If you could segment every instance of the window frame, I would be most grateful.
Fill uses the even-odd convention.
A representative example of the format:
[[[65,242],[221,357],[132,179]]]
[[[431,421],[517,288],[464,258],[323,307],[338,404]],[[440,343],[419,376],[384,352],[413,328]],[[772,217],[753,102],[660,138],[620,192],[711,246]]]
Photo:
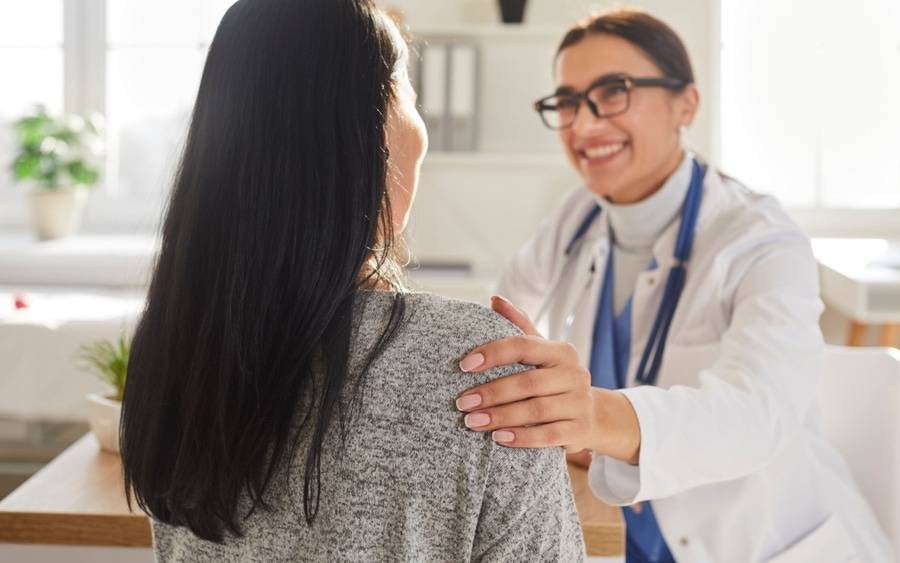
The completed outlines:
[[[814,202],[809,205],[792,205],[782,204],[786,210],[811,237],[874,238],[887,238],[900,239],[900,206],[871,208],[857,207],[843,207],[823,205],[824,189],[820,168],[816,172],[813,189]],[[711,81],[714,86],[706,96],[714,110],[712,121],[711,144],[715,163],[721,163],[721,158],[723,142],[722,83],[723,46],[727,40],[723,35],[723,0],[709,0],[714,23],[710,38],[711,46],[710,60],[712,71]],[[749,185],[750,190],[755,189],[754,185]],[[900,184],[895,189],[900,190]]]
[[[106,22],[106,0],[63,0],[63,89],[64,111],[75,113],[102,111],[105,115],[107,45]],[[166,202],[164,197],[122,194],[106,188],[111,166],[109,160],[104,158],[104,171],[99,184],[93,189],[83,221],[83,230],[87,232],[132,232],[151,233],[157,229]],[[900,208],[872,209],[836,208],[814,205],[807,207],[787,207],[788,211],[811,236],[836,236],[900,238]],[[722,141],[721,120],[721,0],[708,0],[711,24],[708,58],[711,88],[705,94],[706,106],[711,113],[710,141],[712,162],[717,163]],[[0,231],[23,231],[29,227],[27,202],[20,189],[0,193]]]
[[[105,114],[107,45],[106,26],[106,0],[63,0],[63,112],[86,114],[98,110]],[[91,189],[91,195],[83,221],[83,230],[91,232],[120,231],[155,232],[165,202],[160,198],[144,195],[119,194],[107,188],[108,171],[112,167],[105,157],[102,164],[104,170],[99,183]],[[0,193],[0,229],[18,231],[27,229],[29,225],[27,202],[21,189]]]

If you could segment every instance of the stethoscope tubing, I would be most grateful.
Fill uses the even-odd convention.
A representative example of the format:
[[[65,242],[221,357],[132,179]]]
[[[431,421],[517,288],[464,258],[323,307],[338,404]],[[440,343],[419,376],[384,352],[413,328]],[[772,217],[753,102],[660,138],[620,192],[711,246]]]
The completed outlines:
[[[636,379],[639,383],[654,385],[659,372],[667,338],[678,303],[686,281],[686,266],[691,257],[697,221],[702,200],[702,186],[706,171],[706,167],[694,159],[690,186],[687,193],[682,211],[682,217],[673,254],[674,261],[667,278],[663,296],[636,374]],[[564,263],[545,298],[535,318],[535,323],[540,323],[547,314],[556,294],[567,274],[575,262],[574,257],[585,240],[585,236],[603,209],[595,204],[582,220],[564,251]],[[574,320],[574,314],[578,304],[592,284],[593,278],[596,272],[596,257],[591,262],[590,275],[572,313],[566,317],[565,324],[567,333]]]

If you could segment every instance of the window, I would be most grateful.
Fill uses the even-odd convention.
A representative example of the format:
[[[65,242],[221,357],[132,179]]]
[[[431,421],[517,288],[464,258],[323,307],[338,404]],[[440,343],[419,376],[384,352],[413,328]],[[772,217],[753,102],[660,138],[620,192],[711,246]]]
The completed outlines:
[[[3,78],[0,99],[0,195],[8,194],[4,202],[12,201],[9,165],[16,153],[10,123],[39,103],[54,112],[85,113],[98,110],[107,117],[107,155],[105,173],[91,204],[111,216],[125,209],[123,225],[133,221],[142,226],[152,226],[169,185],[185,135],[207,50],[219,21],[233,0],[155,0],[151,2],[128,2],[112,0],[33,0],[0,3],[0,74]],[[15,214],[0,202],[0,223],[16,223]]]
[[[895,0],[859,0],[853,3],[823,2],[816,0],[757,0],[722,0],[721,109],[722,168],[758,191],[772,193],[790,207],[880,209],[900,208],[900,4]]]
[[[107,25],[106,68],[106,111],[109,128],[110,154],[108,174],[110,189],[116,193],[160,197],[169,186],[185,133],[197,90],[207,50],[218,23],[231,1],[211,0],[188,2],[181,0],[156,0],[152,2],[108,2],[106,10]]]
[[[776,194],[788,207],[809,209],[817,216],[835,218],[830,210],[900,210],[900,3],[896,0],[859,0],[851,4],[808,0],[757,0],[712,0],[704,5],[721,4],[721,122],[721,161],[723,169],[757,190]],[[39,102],[53,111],[84,112],[99,110],[108,117],[106,174],[91,201],[86,224],[103,227],[153,227],[183,142],[206,51],[219,19],[233,0],[158,0],[142,2],[115,0],[29,0],[0,3],[0,227],[25,225],[25,210],[7,172],[15,151],[9,123]]]
[[[0,88],[0,170],[0,192],[11,189],[12,180],[8,171],[15,154],[15,140],[9,124],[24,113],[30,111],[37,104],[44,104],[50,111],[58,112],[63,109],[63,0],[31,0],[27,2],[0,2],[0,76],[3,84]],[[37,25],[26,25],[32,21]]]

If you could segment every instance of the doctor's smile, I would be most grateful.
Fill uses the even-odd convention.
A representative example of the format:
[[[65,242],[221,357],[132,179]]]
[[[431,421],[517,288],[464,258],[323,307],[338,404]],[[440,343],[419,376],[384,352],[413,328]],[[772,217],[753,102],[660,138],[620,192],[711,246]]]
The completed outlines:
[[[607,163],[611,161],[613,157],[621,153],[627,146],[627,142],[618,142],[612,143],[599,141],[595,144],[582,149],[577,150],[578,154],[581,158],[580,163],[583,169],[592,166],[599,166]]]

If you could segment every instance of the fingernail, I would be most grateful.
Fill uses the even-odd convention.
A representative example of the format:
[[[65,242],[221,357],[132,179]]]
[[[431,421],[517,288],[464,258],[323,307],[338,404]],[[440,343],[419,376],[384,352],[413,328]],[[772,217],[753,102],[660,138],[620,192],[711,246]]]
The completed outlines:
[[[482,403],[482,397],[478,394],[470,394],[458,398],[456,401],[456,406],[458,410],[462,411],[466,411],[478,406]]]
[[[474,413],[465,416],[464,421],[465,425],[470,428],[476,428],[484,426],[490,423],[490,416],[485,413]]]
[[[474,369],[483,364],[485,359],[483,354],[479,353],[475,354],[467,357],[462,360],[459,365],[460,369],[465,372],[468,372]]]
[[[512,432],[503,430],[497,430],[492,433],[492,439],[496,442],[502,443],[506,443],[510,442],[514,440],[515,436]]]
[[[508,299],[501,295],[493,295],[492,297],[493,299],[497,299],[506,303],[511,304],[511,303]]]

